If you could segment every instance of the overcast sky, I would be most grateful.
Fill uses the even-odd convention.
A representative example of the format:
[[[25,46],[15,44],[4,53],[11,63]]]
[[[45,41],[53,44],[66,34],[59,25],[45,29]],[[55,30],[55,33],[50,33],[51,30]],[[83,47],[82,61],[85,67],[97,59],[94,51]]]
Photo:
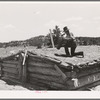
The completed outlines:
[[[6,42],[14,40],[22,40],[30,38],[36,36],[40,35],[44,35],[48,34],[49,30],[49,29],[53,29],[55,25],[58,25],[61,29],[61,31],[64,26],[68,26],[68,27],[72,33],[76,36],[83,36],[96,37],[100,37],[100,2],[70,2],[66,1],[68,2],[0,2],[0,42]]]

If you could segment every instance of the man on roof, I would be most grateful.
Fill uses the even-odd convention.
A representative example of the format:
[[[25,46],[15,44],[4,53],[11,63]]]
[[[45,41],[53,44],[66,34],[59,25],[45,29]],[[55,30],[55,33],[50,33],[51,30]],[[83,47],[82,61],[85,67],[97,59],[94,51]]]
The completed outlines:
[[[67,26],[66,25],[63,29],[63,33],[59,39],[57,49],[60,49],[62,47],[63,43],[64,45],[66,56],[71,56],[82,55],[83,57],[83,52],[79,52],[75,53],[75,50],[77,46],[76,40],[73,34],[73,33],[70,32]],[[70,52],[69,50],[70,47]]]

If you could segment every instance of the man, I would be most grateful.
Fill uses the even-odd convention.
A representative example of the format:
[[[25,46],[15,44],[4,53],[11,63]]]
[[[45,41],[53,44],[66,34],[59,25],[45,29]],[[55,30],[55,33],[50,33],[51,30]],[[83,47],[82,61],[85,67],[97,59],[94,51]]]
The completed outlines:
[[[62,34],[63,38],[63,41],[62,42],[66,41],[65,42],[65,47],[64,45],[65,51],[67,56],[75,56],[75,50],[77,46],[76,41],[76,40],[73,34],[68,31],[70,30],[66,27],[64,27],[63,30],[64,34]],[[70,47],[71,52],[70,53],[68,48]]]
[[[75,50],[77,46],[76,40],[73,34],[69,32],[69,30],[66,25],[63,29],[64,35],[63,33],[59,39],[59,40],[58,44],[57,49],[61,49],[60,48],[62,45],[65,49],[66,56],[73,56],[80,55],[84,56],[83,53],[84,52],[79,52],[75,53]],[[69,49],[70,47],[70,51],[69,53]]]

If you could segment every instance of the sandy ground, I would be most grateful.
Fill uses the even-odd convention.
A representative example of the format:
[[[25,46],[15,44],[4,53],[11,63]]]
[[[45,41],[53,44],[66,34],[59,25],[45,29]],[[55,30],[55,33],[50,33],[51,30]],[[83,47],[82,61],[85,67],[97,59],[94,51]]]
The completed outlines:
[[[64,48],[62,48],[59,50],[58,50],[55,48],[47,48],[37,49],[34,47],[27,47],[26,49],[35,53],[36,53],[52,57],[59,59],[65,62],[69,62],[75,64],[84,63],[92,61],[95,59],[96,59],[100,58],[100,46],[79,46],[76,48],[76,52],[80,51],[84,51],[84,56],[85,56],[84,58],[72,57],[71,58],[69,57],[65,58],[67,57],[58,57],[54,55],[56,53],[61,54],[65,54]],[[6,48],[0,48],[0,57],[5,57],[12,54],[12,53],[16,53],[20,50],[24,50],[26,48],[20,47],[8,47]],[[17,85],[9,85],[5,82],[1,80],[0,81],[0,90],[29,90],[25,88]],[[93,91],[100,91],[100,84],[99,86],[94,87],[90,90]]]
[[[29,90],[23,87],[18,85],[9,85],[5,82],[6,81],[0,80],[0,90],[25,90],[23,91],[27,90]]]

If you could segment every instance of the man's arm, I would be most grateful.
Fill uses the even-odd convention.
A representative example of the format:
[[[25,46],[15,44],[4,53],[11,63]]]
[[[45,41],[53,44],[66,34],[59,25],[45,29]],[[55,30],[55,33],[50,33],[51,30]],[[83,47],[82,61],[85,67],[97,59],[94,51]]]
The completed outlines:
[[[65,35],[65,34],[64,32],[61,36]]]
[[[74,35],[75,34],[71,33],[71,37],[74,39],[75,39]]]

